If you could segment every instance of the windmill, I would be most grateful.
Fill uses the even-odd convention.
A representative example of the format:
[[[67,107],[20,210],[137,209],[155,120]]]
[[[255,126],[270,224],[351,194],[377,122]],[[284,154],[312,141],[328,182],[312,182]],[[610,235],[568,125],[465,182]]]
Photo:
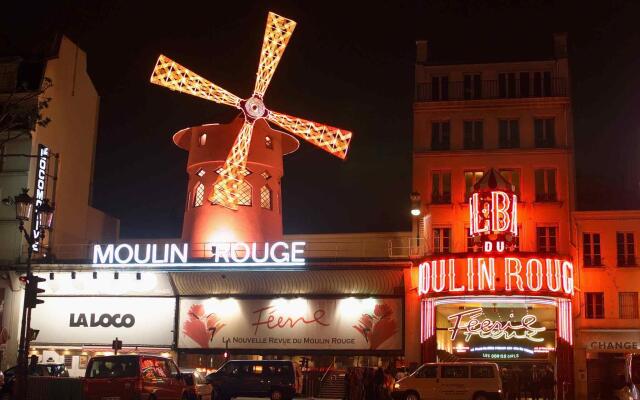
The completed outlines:
[[[208,199],[212,204],[222,206],[232,210],[238,210],[240,189],[247,174],[246,168],[254,126],[257,121],[263,119],[275,124],[294,135],[342,159],[346,157],[352,135],[352,132],[270,110],[264,104],[263,99],[266,91],[295,28],[296,22],[269,11],[253,95],[247,99],[243,99],[207,80],[162,54],[158,59],[151,77],[151,82],[170,89],[202,98],[217,103],[235,107],[241,111],[244,121],[222,167],[217,170],[218,176]]]

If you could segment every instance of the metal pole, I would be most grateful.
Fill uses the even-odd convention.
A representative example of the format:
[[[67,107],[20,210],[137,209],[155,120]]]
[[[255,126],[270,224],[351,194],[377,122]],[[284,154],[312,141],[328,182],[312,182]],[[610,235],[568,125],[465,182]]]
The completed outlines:
[[[27,363],[27,356],[28,346],[26,337],[28,328],[29,310],[27,306],[26,291],[25,289],[25,295],[23,299],[23,306],[21,322],[20,340],[19,344],[18,359],[18,374],[17,378],[18,399],[26,399]],[[31,269],[32,247],[30,241],[27,239],[28,245],[27,272],[27,281],[31,276]],[[24,234],[26,238],[26,234],[23,229]]]

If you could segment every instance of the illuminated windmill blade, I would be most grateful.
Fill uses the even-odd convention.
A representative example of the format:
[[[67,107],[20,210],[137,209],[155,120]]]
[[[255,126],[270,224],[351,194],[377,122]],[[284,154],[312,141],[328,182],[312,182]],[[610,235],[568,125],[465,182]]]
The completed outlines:
[[[164,55],[160,55],[153,71],[150,82],[170,89],[176,91],[192,95],[218,103],[227,105],[239,108],[240,98],[196,74],[185,67],[177,63]]]
[[[253,121],[245,121],[222,167],[219,171],[219,175],[214,185],[214,188],[208,200],[214,204],[218,204],[233,210],[237,210],[240,196],[240,192],[244,179],[249,149],[253,128]]]
[[[347,153],[352,136],[352,132],[338,128],[325,125],[280,113],[269,111],[267,120],[276,124],[295,135],[342,159],[346,158]]]
[[[263,98],[267,88],[281,58],[292,35],[296,22],[278,15],[269,11],[263,42],[254,91],[254,96]]]

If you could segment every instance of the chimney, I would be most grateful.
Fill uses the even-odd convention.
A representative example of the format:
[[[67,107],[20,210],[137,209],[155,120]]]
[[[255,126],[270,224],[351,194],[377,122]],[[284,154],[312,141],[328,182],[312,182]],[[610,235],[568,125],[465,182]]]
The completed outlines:
[[[554,56],[556,59],[567,58],[567,35],[566,31],[561,33],[553,33],[554,49]]]
[[[428,59],[428,41],[426,40],[419,40],[417,41],[416,42],[416,62],[419,64],[426,64],[426,63]]]

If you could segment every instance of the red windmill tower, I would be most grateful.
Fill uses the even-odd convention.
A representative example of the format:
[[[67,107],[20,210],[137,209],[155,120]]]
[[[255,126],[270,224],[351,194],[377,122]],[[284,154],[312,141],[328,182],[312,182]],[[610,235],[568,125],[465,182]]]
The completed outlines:
[[[294,21],[269,12],[253,95],[247,99],[242,99],[196,74],[162,54],[159,58],[151,77],[151,83],[239,109],[242,113],[230,124],[210,124],[183,129],[173,136],[175,144],[190,152],[186,170],[189,176],[188,201],[185,211],[182,238],[194,245],[234,241],[257,242],[276,241],[282,239],[281,198],[280,178],[283,174],[282,156],[296,150],[299,145],[297,139],[287,133],[272,129],[266,121],[272,122],[298,138],[303,139],[342,159],[346,158],[352,132],[268,110],[263,102],[264,95],[296,25]]]

